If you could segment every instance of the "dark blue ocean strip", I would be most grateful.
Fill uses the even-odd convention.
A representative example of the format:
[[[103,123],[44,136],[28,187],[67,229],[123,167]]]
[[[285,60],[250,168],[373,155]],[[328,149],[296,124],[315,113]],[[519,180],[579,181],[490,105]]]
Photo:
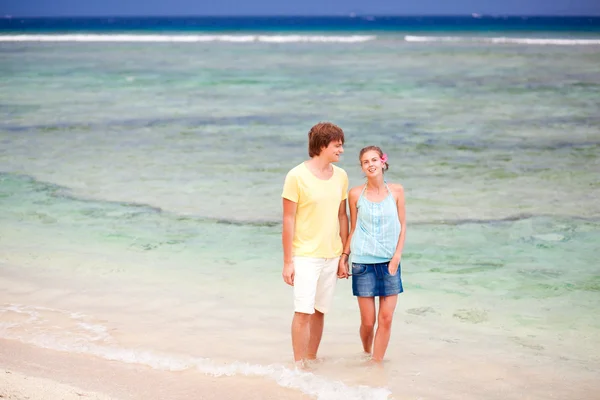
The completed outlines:
[[[0,19],[0,33],[30,33],[34,32],[55,33],[106,33],[127,31],[132,32],[293,32],[350,32],[354,31],[383,32],[549,32],[600,33],[600,17],[593,16],[569,17],[539,16],[360,16],[320,17],[271,17],[267,16],[261,17],[78,17],[26,18],[8,17]]]

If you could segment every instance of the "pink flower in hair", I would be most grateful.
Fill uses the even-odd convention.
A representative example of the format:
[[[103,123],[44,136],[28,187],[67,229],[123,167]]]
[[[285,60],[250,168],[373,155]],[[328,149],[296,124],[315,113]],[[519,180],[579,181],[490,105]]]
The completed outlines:
[[[388,159],[387,154],[385,153],[383,153],[381,157],[381,159],[382,163],[386,163]]]

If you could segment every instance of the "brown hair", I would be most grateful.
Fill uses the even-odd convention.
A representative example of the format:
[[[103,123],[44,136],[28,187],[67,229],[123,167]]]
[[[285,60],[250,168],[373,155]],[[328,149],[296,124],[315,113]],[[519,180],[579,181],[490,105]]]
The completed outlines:
[[[362,164],[362,157],[365,153],[369,151],[373,151],[377,152],[380,158],[382,158],[384,153],[383,152],[380,147],[376,146],[367,146],[360,150],[359,157],[359,163]],[[383,170],[386,171],[389,167],[389,163],[388,165],[387,160],[384,164],[384,166]]]
[[[308,142],[308,147],[309,155],[311,158],[320,154],[323,147],[327,147],[332,141],[340,141],[344,145],[344,133],[342,129],[333,123],[327,122],[320,122],[311,128],[308,134],[309,141]]]

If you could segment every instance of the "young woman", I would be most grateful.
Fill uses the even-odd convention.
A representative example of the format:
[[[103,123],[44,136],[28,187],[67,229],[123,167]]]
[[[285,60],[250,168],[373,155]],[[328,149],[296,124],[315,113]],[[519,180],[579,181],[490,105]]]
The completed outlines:
[[[402,185],[387,183],[384,179],[384,173],[388,168],[387,157],[378,146],[368,146],[361,150],[359,156],[361,167],[367,179],[366,184],[352,188],[348,196],[351,222],[350,233],[342,254],[345,264],[338,272],[340,278],[349,277],[348,258],[352,253],[352,282],[353,294],[357,296],[361,317],[360,335],[364,351],[371,355],[373,361],[378,362],[383,360],[390,339],[392,320],[399,293],[403,292],[400,267],[402,252],[406,234],[404,193]],[[379,310],[377,316],[377,329],[375,334],[376,311],[375,297],[379,297]]]

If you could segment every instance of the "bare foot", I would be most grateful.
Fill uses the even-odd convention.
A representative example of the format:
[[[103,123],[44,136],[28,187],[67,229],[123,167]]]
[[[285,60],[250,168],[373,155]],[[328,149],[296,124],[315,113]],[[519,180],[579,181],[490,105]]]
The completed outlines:
[[[295,361],[294,366],[296,371],[305,371],[308,369],[306,364],[304,360],[298,360],[300,361]]]
[[[304,360],[305,364],[310,365],[320,364],[323,363],[324,360],[321,358],[310,358]]]

